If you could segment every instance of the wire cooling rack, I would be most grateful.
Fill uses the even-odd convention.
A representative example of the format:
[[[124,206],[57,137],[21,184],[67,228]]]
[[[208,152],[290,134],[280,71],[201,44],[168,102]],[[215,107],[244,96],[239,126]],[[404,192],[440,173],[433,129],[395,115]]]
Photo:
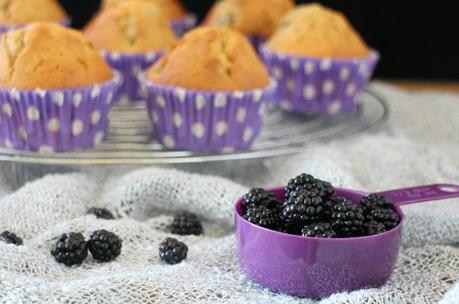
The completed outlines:
[[[289,113],[279,110],[272,111],[268,116],[262,133],[251,149],[224,154],[214,154],[204,155],[186,151],[167,151],[159,144],[151,139],[151,128],[147,116],[145,106],[141,104],[132,106],[115,106],[110,115],[110,126],[106,140],[95,149],[70,153],[44,154],[0,148],[0,161],[5,161],[21,163],[59,165],[101,165],[142,164],[191,163],[215,161],[237,160],[269,157],[293,154],[302,151],[314,143],[344,138],[356,135],[379,126],[387,120],[389,113],[388,106],[384,99],[369,88],[361,96],[361,104],[356,112],[327,117],[321,116],[309,116],[302,114]]]

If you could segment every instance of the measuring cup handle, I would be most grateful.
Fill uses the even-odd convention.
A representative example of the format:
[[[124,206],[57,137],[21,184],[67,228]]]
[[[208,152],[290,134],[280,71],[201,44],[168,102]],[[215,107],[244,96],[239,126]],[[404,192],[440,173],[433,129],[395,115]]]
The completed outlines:
[[[455,198],[459,197],[459,185],[447,184],[438,184],[432,185],[423,186],[401,189],[385,191],[378,193],[392,200],[393,203],[400,206],[405,205],[423,202],[446,199],[451,198]]]

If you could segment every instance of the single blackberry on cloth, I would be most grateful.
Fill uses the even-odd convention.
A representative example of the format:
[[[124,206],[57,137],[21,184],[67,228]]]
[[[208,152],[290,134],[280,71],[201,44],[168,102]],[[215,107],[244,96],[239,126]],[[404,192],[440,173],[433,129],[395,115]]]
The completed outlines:
[[[94,214],[97,218],[109,220],[114,219],[114,217],[112,213],[108,210],[104,208],[99,208],[91,207],[87,212],[87,214]]]
[[[0,241],[5,242],[3,243],[18,245],[23,245],[23,240],[14,233],[13,233],[9,231],[3,231],[0,235]]]
[[[71,266],[80,264],[84,261],[88,254],[88,247],[83,235],[80,233],[75,233],[66,233],[62,234],[56,243],[51,247],[50,253],[54,256],[55,260],[59,263],[65,264],[67,266]]]
[[[303,228],[301,232],[302,236],[312,237],[323,238],[333,238],[337,236],[331,225],[328,223],[324,223],[322,222],[320,223],[308,225]]]
[[[400,221],[399,217],[395,211],[389,208],[389,209],[380,208],[376,208],[372,210],[366,215],[367,222],[368,221],[375,221],[379,223],[383,224],[386,230],[390,230],[398,225]]]
[[[339,237],[354,237],[361,236],[364,232],[364,219],[365,219],[362,208],[359,205],[355,204],[351,201],[344,198],[341,198],[337,204],[332,207],[331,216],[331,224],[333,228]]]
[[[285,220],[287,222],[293,225],[300,227],[300,229],[306,225],[318,222],[322,218],[324,209],[322,199],[314,194],[305,190],[297,191],[291,193],[288,199],[283,205],[282,216]]]
[[[201,223],[199,219],[196,214],[190,212],[182,211],[184,212],[177,213],[174,217],[172,222],[169,227],[171,233],[179,235],[201,235],[203,232],[203,228]]]
[[[305,190],[325,200],[331,197],[335,192],[334,187],[329,183],[315,178],[311,175],[303,173],[289,180],[287,187],[285,189],[285,200],[289,199],[292,193]]]
[[[394,205],[393,204],[389,199],[384,196],[377,194],[370,194],[369,196],[365,197],[360,200],[360,204],[363,209],[365,214],[369,213],[372,210],[376,208],[390,209]]]
[[[185,243],[181,242],[174,238],[167,238],[159,245],[159,255],[162,261],[172,265],[177,264],[181,262],[186,259],[188,251],[188,247]]]
[[[97,230],[92,233],[88,242],[88,248],[92,255],[94,259],[103,262],[108,262],[113,260],[120,255],[121,251],[122,244],[122,240],[115,234],[106,230]]]
[[[278,229],[280,223],[280,219],[279,214],[275,211],[268,208],[264,206],[255,206],[248,209],[243,217],[248,221],[256,225],[270,229]]]
[[[242,204],[242,207],[246,210],[251,207],[263,206],[269,209],[275,209],[282,205],[276,198],[273,193],[272,193],[260,188],[254,188],[249,191],[244,197]]]
[[[374,221],[366,222],[364,223],[366,234],[367,235],[373,235],[382,233],[387,231],[385,225],[381,223],[377,222],[373,220]]]

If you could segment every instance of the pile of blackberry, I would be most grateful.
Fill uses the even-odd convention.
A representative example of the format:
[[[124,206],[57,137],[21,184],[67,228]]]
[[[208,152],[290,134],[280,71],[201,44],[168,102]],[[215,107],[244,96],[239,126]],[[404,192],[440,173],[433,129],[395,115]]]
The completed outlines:
[[[90,252],[95,260],[99,262],[110,262],[121,254],[122,241],[118,236],[111,232],[104,230],[97,230],[92,233],[88,241],[85,240],[84,236],[80,233],[66,233],[62,234],[52,247],[50,252],[58,263],[64,264],[67,266],[79,265],[85,260],[88,255],[88,251]]]
[[[400,219],[392,207],[392,202],[384,196],[373,194],[361,199],[360,204],[356,204],[343,197],[336,196],[334,187],[329,183],[316,178],[308,174],[301,174],[291,179],[285,189],[285,195],[282,201],[278,200],[272,193],[259,188],[250,190],[244,197],[242,204],[245,219],[254,224],[266,228],[290,234],[322,238],[343,238],[365,236],[377,234],[390,230],[399,224]]]

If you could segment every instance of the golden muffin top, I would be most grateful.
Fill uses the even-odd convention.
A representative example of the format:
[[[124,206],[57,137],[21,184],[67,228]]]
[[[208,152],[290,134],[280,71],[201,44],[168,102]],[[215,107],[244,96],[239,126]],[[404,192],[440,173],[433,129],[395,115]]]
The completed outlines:
[[[290,10],[294,7],[294,0],[224,0],[216,3],[211,10],[205,21],[205,25],[216,26],[223,26],[230,27],[239,31],[246,35],[260,36],[267,37],[273,33],[277,27],[282,17]]]
[[[187,14],[185,9],[181,4],[179,0],[143,0],[141,1],[150,2],[156,4],[160,7],[163,12],[168,19],[171,20],[183,18]],[[102,5],[103,9],[116,6],[128,0],[103,0]]]
[[[23,28],[3,34],[0,43],[0,87],[23,89],[58,89],[78,87],[83,87],[110,80],[113,76],[111,69],[99,54],[99,53],[81,32],[63,27],[54,23],[44,22],[40,23],[33,23]]]
[[[370,55],[370,50],[364,41],[354,29],[344,15],[339,12],[329,9],[319,4],[308,4],[299,6],[287,14],[283,19],[277,30],[267,43],[267,47],[278,52],[293,55],[319,57],[343,58],[364,57]]]
[[[0,0],[0,24],[25,24],[33,22],[42,21],[59,22],[64,21],[67,17],[65,12],[59,4],[57,0]]]
[[[116,51],[132,53],[137,53],[151,51],[160,51],[169,48],[177,41],[174,33],[170,26],[169,22],[160,9],[154,4],[143,1],[135,1],[127,1],[117,6],[104,10],[91,21],[84,31],[89,40],[99,49],[110,51]]]
[[[247,90],[268,87],[270,80],[267,71],[259,59],[254,49],[245,36],[238,32],[229,28],[201,27],[187,33],[169,52],[147,71],[147,78],[156,83],[167,85],[200,90],[220,90],[224,91],[235,90]]]

